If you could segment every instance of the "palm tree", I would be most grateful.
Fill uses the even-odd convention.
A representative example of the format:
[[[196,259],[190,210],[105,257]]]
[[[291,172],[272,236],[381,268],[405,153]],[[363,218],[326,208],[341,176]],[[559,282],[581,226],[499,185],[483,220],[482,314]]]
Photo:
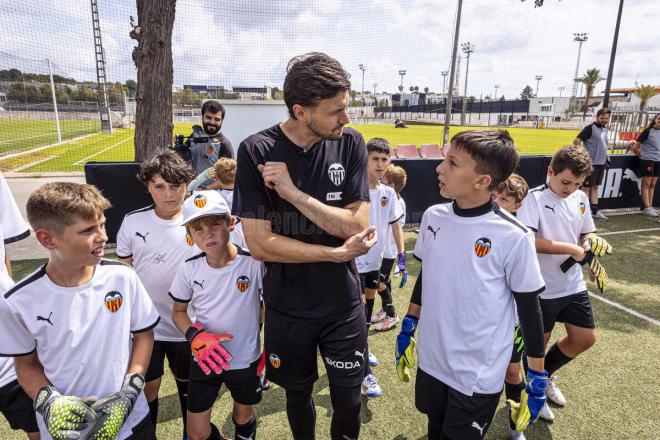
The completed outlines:
[[[586,112],[596,84],[601,81],[606,79],[600,76],[600,70],[596,68],[591,69],[587,70],[586,74],[580,78],[577,79],[577,81],[583,83],[586,89],[586,97],[585,104],[583,108],[583,121],[586,117]]]
[[[649,99],[659,93],[656,89],[656,87],[652,85],[644,85],[642,84],[632,92],[636,96],[640,99],[640,109],[639,107],[640,112],[643,111]]]

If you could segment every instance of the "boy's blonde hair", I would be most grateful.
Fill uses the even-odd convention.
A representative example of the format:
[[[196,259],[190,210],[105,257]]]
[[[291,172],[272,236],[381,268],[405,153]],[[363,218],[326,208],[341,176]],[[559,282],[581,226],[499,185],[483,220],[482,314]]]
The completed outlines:
[[[393,187],[398,196],[405,186],[407,182],[407,174],[404,168],[396,165],[390,164],[386,170],[384,177],[387,182]]]
[[[222,184],[234,185],[235,180],[236,176],[236,171],[237,165],[235,159],[222,157],[216,161],[214,166],[217,178]]]
[[[495,188],[494,193],[497,194],[503,194],[513,199],[515,203],[521,203],[528,193],[528,184],[520,175],[513,173],[503,182]]]
[[[98,220],[111,205],[110,203],[94,185],[62,182],[55,182],[42,185],[29,196],[26,207],[28,220],[33,230],[48,229],[60,234],[67,227],[79,220]]]

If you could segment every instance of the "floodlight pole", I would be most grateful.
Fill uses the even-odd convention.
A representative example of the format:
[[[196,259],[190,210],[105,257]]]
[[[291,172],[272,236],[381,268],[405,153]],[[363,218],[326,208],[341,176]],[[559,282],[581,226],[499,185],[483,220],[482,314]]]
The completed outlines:
[[[364,77],[366,69],[366,67],[364,64],[360,64],[359,67],[359,68],[362,72],[362,89],[361,93],[363,102],[363,107],[364,105],[365,107],[366,103],[364,95]]]
[[[446,106],[444,126],[443,137],[443,146],[447,144],[449,140],[449,133],[451,114],[451,110],[453,95],[453,89],[452,84],[454,84],[455,77],[456,61],[460,26],[460,22],[463,0],[458,0],[455,28],[454,34],[452,55],[450,71],[450,77],[449,82],[450,86],[446,98]]]
[[[605,92],[603,102],[603,107],[608,107],[613,73],[614,64],[616,53],[620,25],[624,0],[620,0],[615,30],[612,46],[610,59],[606,84]]]
[[[55,116],[58,141],[60,144],[62,141],[61,130],[56,98],[55,88],[50,59],[47,59],[51,90]]]
[[[446,78],[449,72],[447,71],[442,71],[441,73],[443,77],[443,87],[442,91],[446,98]]]
[[[579,67],[580,61],[582,44],[589,39],[587,33],[574,33],[574,41],[578,42],[578,53],[575,73],[573,81],[572,100],[570,107],[574,108],[577,96]]]
[[[539,84],[541,79],[542,81],[543,77],[542,75],[536,75],[535,78],[537,82],[536,92],[536,96],[538,99]]]
[[[469,42],[461,44],[462,51],[467,54],[466,71],[465,77],[464,92],[462,104],[461,121],[461,125],[465,125],[465,116],[467,109],[467,92],[468,80],[469,66],[470,54],[475,51],[474,45]]]

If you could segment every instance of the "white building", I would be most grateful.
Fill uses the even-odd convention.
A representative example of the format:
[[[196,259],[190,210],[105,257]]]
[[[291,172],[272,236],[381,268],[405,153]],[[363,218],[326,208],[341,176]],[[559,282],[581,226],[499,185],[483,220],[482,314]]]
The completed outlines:
[[[570,107],[571,97],[534,97],[530,99],[529,111],[530,116],[538,116],[538,119],[544,121],[546,124],[552,121],[558,121],[565,116],[565,111]]]

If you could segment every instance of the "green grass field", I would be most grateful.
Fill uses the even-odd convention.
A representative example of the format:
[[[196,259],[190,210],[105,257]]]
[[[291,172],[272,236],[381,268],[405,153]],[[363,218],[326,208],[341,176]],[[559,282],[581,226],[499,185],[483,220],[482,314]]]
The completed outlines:
[[[566,408],[553,408],[557,420],[551,424],[539,421],[525,433],[529,440],[570,439],[607,440],[616,439],[658,439],[660,420],[658,416],[660,377],[657,373],[660,359],[660,327],[596,299],[592,299],[597,322],[598,341],[594,347],[559,371],[559,384],[567,398]],[[610,289],[602,296],[660,321],[660,273],[657,269],[660,240],[659,223],[641,215],[611,216],[610,222],[597,224],[607,233],[656,228],[650,231],[606,235],[616,252],[603,260],[611,281]],[[405,384],[397,381],[393,361],[396,330],[386,333],[372,333],[369,340],[370,347],[382,363],[373,369],[385,393],[382,397],[363,401],[361,439],[417,440],[425,439],[426,419],[414,408],[414,383]],[[259,438],[278,439],[291,438],[285,411],[284,391],[275,386],[264,394],[263,402],[257,406]],[[166,374],[161,390],[158,437],[162,439],[180,439],[181,425],[175,386],[170,374]],[[314,393],[317,415],[317,438],[328,439],[331,409],[327,377],[322,368]],[[223,390],[214,407],[212,420],[228,437],[233,435],[230,396]],[[394,289],[395,304],[401,314],[405,310],[420,266],[412,257],[409,261],[409,284],[403,289]],[[507,411],[502,400],[486,437],[493,440],[508,438]],[[31,260],[14,263],[16,277],[25,276],[44,261]],[[6,423],[0,419],[0,438],[24,438],[10,431]],[[416,234],[409,232],[406,236],[406,249],[413,249]],[[555,338],[564,335],[560,325],[555,332]],[[593,283],[588,283],[590,290],[595,290]]]
[[[133,129],[115,129],[111,136],[97,133],[83,138],[5,159],[0,158],[0,171],[14,171],[32,173],[82,171],[87,161],[130,161],[134,159]],[[9,151],[15,152],[24,151],[56,142],[54,123],[47,121],[32,121],[0,120],[0,154]],[[374,137],[381,137],[386,139],[394,146],[405,143],[420,145],[426,143],[434,143],[441,144],[443,130],[442,126],[410,126],[405,129],[395,129],[392,125],[374,124],[355,124],[351,125],[362,133],[367,140]],[[509,130],[522,154],[551,154],[559,147],[572,142],[578,131],[523,128],[510,128]],[[65,121],[64,127],[69,128],[67,140],[98,130],[100,126],[80,121]],[[191,124],[175,124],[174,133],[191,133]],[[450,136],[468,129],[480,127],[451,127]],[[234,140],[235,145],[240,140]]]

